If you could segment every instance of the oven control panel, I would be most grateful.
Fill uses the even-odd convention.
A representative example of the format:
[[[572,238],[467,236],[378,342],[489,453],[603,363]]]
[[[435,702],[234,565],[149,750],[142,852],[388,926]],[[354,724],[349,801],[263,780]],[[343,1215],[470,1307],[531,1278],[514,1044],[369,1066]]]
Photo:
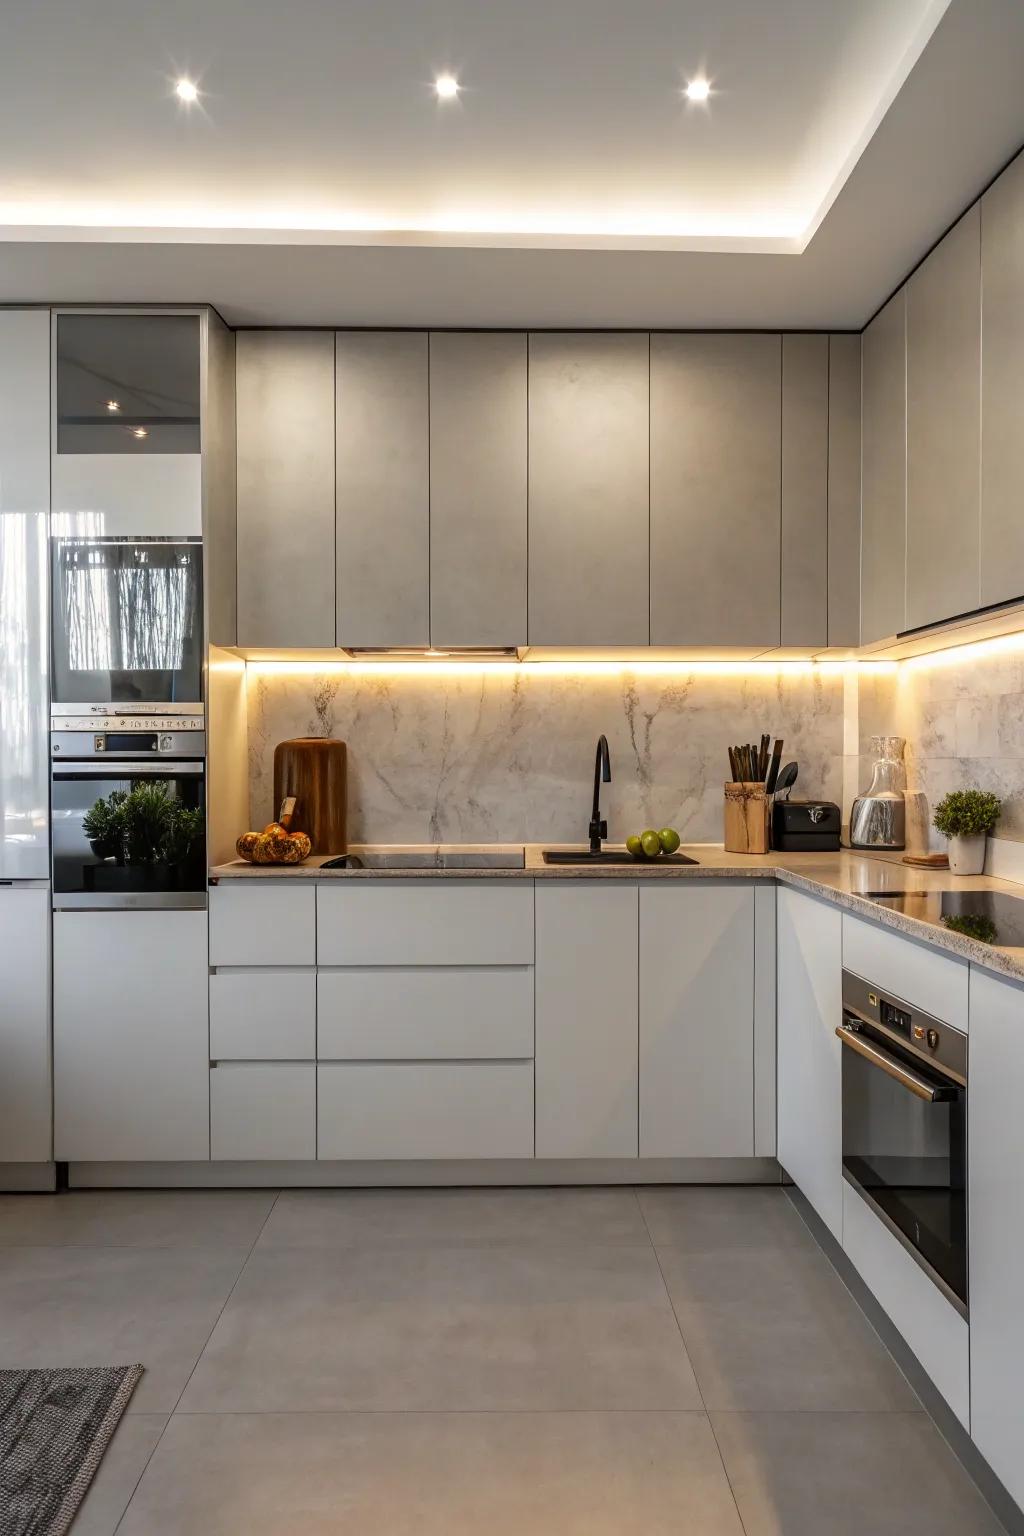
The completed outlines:
[[[109,719],[103,722],[104,729],[96,730],[97,721],[67,722],[68,728],[51,731],[51,756],[52,760],[71,759],[140,759],[154,757],[202,757],[205,751],[204,721],[200,720],[194,724],[178,718],[145,720],[141,717],[132,717],[123,729],[120,721]]]
[[[842,980],[843,1008],[854,1020],[879,1029],[893,1041],[904,1043],[919,1058],[931,1061],[957,1078],[966,1081],[967,1041],[962,1032],[899,999],[888,997],[870,983],[853,973],[844,970]]]

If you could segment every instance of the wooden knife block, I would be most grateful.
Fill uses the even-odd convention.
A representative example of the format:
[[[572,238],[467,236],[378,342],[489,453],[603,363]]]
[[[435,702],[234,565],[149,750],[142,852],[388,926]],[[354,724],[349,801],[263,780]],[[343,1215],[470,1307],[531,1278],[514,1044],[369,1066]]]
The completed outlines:
[[[763,782],[730,781],[724,784],[724,851],[746,854],[766,854],[769,849],[769,814],[768,799]]]
[[[305,831],[311,840],[313,854],[337,855],[347,853],[347,751],[345,742],[328,738],[297,738],[278,743],[274,755],[274,816],[279,816],[284,797],[294,796],[296,801],[290,829]]]

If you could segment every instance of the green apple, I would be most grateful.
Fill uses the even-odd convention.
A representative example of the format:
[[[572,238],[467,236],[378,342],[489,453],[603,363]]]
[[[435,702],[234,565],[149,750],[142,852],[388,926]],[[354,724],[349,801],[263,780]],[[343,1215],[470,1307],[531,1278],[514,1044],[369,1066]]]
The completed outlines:
[[[681,840],[677,831],[672,828],[664,828],[659,831],[658,835],[661,847],[664,853],[670,855],[678,850]]]
[[[640,836],[635,834],[628,837],[625,844],[626,850],[636,859],[642,859],[644,855]]]
[[[662,850],[659,834],[651,829],[647,829],[641,835],[640,841],[644,855],[649,859],[657,858]]]

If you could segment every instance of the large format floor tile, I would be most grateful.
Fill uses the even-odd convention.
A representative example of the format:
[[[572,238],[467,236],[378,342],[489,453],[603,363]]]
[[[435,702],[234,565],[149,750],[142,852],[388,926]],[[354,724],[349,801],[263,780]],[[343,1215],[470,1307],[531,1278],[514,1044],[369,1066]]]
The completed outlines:
[[[260,1246],[361,1247],[464,1247],[591,1244],[645,1245],[650,1239],[634,1192],[627,1188],[536,1189],[364,1190],[283,1191],[260,1237]]]
[[[121,1420],[71,1527],[74,1536],[113,1536],[167,1422],[167,1415],[126,1414]]]
[[[715,1252],[747,1252],[764,1248],[816,1248],[814,1239],[782,1188],[734,1187],[667,1186],[642,1188],[636,1192],[654,1246],[678,1246],[690,1253]]]
[[[355,1409],[477,1410],[575,1408],[690,1408],[702,1405],[652,1248],[580,1247],[569,1248],[370,1250],[269,1249],[254,1252],[200,1360],[181,1405],[185,1411],[269,1411]]]
[[[129,1403],[128,1413],[171,1413],[245,1260],[246,1249],[154,1250],[110,1248],[14,1247],[0,1250],[0,1360],[5,1368],[143,1364],[146,1370]]]
[[[707,1408],[805,1410],[890,1410],[916,1408],[918,1403],[906,1380],[820,1250],[796,1245],[788,1250],[769,1248],[745,1252],[725,1249],[693,1253],[677,1247],[658,1247],[658,1256]]]
[[[0,1246],[50,1246],[59,1245],[137,1247],[143,1248],[240,1247],[253,1244],[277,1198],[274,1191],[125,1191],[70,1192],[56,1196],[0,1196]]]
[[[1002,1528],[924,1412],[900,1413],[712,1413],[712,1420],[747,1536],[1002,1536]]]
[[[657,1536],[742,1536],[742,1530],[707,1418],[699,1413],[409,1414],[175,1416],[145,1473],[118,1536],[350,1536],[481,1536],[621,1536],[628,1531]]]

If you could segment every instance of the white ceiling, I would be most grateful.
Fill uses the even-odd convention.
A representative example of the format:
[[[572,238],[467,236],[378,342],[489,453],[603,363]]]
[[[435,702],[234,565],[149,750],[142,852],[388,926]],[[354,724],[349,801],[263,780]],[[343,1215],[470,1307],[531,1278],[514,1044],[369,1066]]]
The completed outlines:
[[[261,0],[96,0],[55,13],[45,4],[5,7],[0,84],[0,301],[214,302],[232,323],[501,325],[858,326],[1024,139],[1024,7],[1019,0],[528,0],[486,5],[477,0],[293,0],[287,7]],[[679,87],[704,71],[714,87],[706,108],[686,103]],[[465,87],[456,103],[438,103],[430,82],[450,68]],[[172,96],[178,73],[198,80],[201,103],[186,110]]]

